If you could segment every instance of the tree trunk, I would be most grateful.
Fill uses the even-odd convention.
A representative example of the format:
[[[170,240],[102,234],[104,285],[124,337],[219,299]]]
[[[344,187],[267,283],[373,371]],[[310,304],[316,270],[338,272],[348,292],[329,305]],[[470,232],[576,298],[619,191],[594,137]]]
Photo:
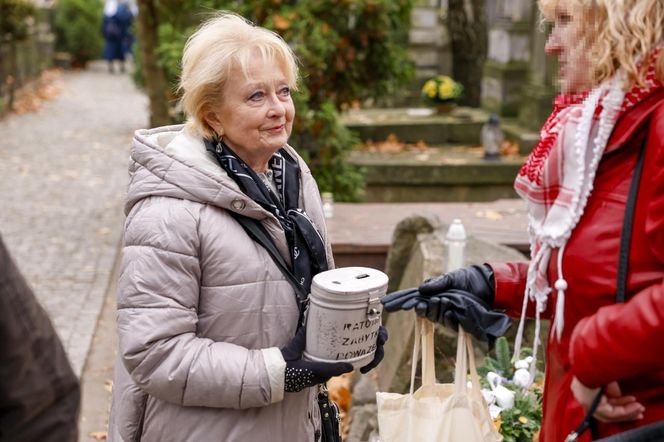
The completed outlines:
[[[481,84],[483,73],[483,69],[487,54],[488,38],[485,0],[449,0],[448,26],[451,38],[453,69],[453,78],[464,86],[464,96],[460,104],[479,107],[481,99]]]
[[[154,0],[138,0],[139,9],[138,22],[139,43],[141,54],[145,86],[150,102],[150,126],[153,127],[171,124],[168,105],[168,83],[163,69],[159,66],[155,50],[158,44],[158,27],[159,23],[155,4]]]

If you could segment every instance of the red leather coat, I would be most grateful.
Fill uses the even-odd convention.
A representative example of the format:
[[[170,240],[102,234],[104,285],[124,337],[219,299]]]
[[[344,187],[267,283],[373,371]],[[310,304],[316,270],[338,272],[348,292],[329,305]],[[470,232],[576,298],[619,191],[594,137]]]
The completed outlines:
[[[565,304],[565,327],[560,342],[550,335],[547,343],[543,425],[540,440],[548,442],[560,442],[581,422],[585,413],[571,392],[570,386],[573,375],[588,387],[598,387],[617,380],[624,395],[634,395],[645,407],[644,420],[619,424],[599,424],[599,435],[606,436],[664,418],[664,90],[661,90],[630,110],[618,121],[597,170],[594,186],[583,215],[567,243],[562,263],[564,276],[568,283]],[[648,137],[643,170],[637,198],[628,270],[627,299],[625,304],[615,304],[618,254],[628,192],[638,151],[646,132]],[[494,270],[496,287],[494,308],[507,310],[510,315],[519,317],[522,303],[528,263],[490,263]],[[548,269],[549,282],[557,280],[557,251],[553,250]],[[550,296],[545,317],[552,319],[556,301],[555,289]],[[588,432],[579,440],[591,440]],[[534,312],[531,302],[529,314]]]

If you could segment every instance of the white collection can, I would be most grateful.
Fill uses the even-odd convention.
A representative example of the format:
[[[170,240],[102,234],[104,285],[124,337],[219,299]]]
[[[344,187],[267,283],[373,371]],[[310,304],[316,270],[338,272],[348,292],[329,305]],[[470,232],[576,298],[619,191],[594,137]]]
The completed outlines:
[[[362,267],[345,267],[319,273],[313,278],[309,304],[307,312],[305,359],[323,362],[349,362],[356,368],[366,365],[372,361],[376,348],[376,341],[381,323],[382,305],[380,301],[387,291],[388,278],[386,274],[378,270]]]

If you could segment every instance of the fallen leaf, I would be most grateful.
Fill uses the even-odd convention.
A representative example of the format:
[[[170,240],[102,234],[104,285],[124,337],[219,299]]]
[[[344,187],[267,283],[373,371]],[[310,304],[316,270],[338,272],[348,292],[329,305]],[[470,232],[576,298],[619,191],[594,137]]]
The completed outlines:
[[[16,91],[15,95],[16,97],[11,110],[18,114],[22,114],[39,111],[42,107],[44,102],[57,96],[63,91],[57,83],[58,78],[62,75],[62,71],[55,69],[43,71],[38,78],[30,82]],[[6,79],[6,84],[10,85],[14,83],[14,79],[11,76]]]
[[[89,436],[96,440],[106,440],[108,436],[107,432],[105,431],[95,431],[89,433]]]
[[[486,210],[484,211],[478,211],[476,214],[477,217],[483,218],[491,220],[499,220],[503,219],[503,216],[498,212],[491,210]]]
[[[347,417],[351,406],[352,400],[350,385],[352,377],[352,373],[347,373],[340,376],[331,378],[327,383],[329,395],[330,399],[337,403],[339,407],[341,419],[341,428],[342,438],[343,440],[348,433],[350,428],[350,423]]]
[[[111,233],[111,229],[107,227],[99,227],[101,228],[97,229],[97,234],[102,235],[107,235]]]
[[[509,140],[505,140],[501,145],[500,150],[500,154],[503,156],[518,156],[519,152],[519,145],[517,142]]]
[[[415,143],[414,147],[415,149],[420,150],[427,150],[428,146],[426,142],[423,140],[419,140]]]

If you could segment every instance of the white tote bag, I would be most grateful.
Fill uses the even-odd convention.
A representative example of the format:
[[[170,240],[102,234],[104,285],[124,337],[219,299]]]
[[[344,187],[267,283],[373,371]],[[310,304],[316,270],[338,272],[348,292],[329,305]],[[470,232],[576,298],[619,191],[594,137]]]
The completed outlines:
[[[455,382],[451,384],[437,384],[435,378],[433,323],[417,318],[412,363],[410,394],[402,394],[383,392],[377,392],[377,402],[380,442],[494,442],[501,441],[502,437],[497,431],[489,414],[488,407],[481,394],[479,380],[475,366],[472,339],[459,327],[455,373]],[[422,386],[413,393],[420,343],[420,337],[422,349]],[[472,388],[468,388],[468,373],[469,369]]]

